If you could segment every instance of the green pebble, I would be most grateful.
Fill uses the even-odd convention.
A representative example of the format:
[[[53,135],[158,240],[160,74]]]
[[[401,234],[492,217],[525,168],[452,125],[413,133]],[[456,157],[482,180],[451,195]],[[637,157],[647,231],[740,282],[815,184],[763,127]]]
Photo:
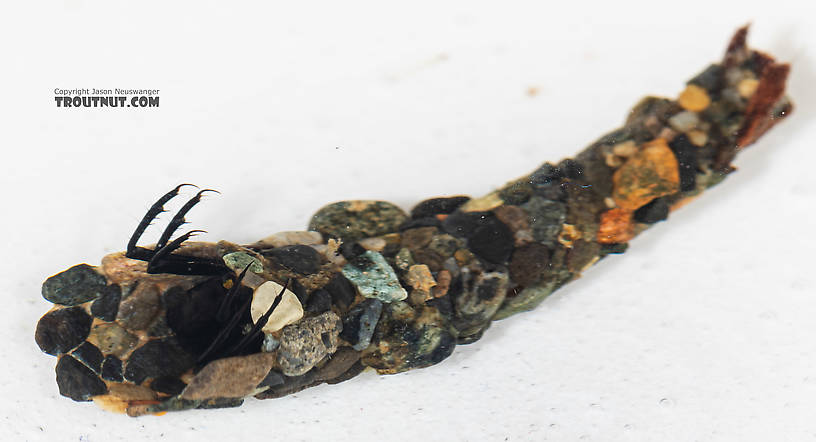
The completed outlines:
[[[339,238],[347,242],[369,237],[378,236],[398,231],[399,226],[408,218],[404,211],[393,204],[383,201],[341,201],[324,206],[314,214],[307,230],[318,231],[325,236]]]
[[[232,252],[223,256],[223,260],[227,266],[234,271],[239,272],[244,270],[250,264],[250,271],[254,273],[263,273],[263,265],[258,259],[245,252]]]
[[[347,279],[354,284],[361,295],[368,298],[374,298],[386,303],[407,299],[407,292],[400,284],[394,270],[380,253],[372,251],[367,251],[353,260],[343,267],[342,272]]]
[[[81,304],[99,297],[107,284],[105,277],[95,271],[93,267],[87,264],[79,264],[64,271],[48,278],[43,284],[42,289],[42,296],[47,300],[55,304],[70,306]]]

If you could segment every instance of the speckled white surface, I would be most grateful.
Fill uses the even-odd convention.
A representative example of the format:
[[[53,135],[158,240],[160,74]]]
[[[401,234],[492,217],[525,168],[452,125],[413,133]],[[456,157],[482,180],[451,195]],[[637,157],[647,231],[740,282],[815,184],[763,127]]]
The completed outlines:
[[[816,220],[814,94],[814,29],[804,1],[742,2],[737,6],[706,1],[615,3],[603,7],[562,2],[442,3],[325,2],[306,6],[251,4],[218,9],[215,2],[146,2],[122,4],[73,0],[46,5],[16,2],[0,5],[2,103],[0,124],[3,255],[0,270],[2,365],[0,372],[0,432],[5,440],[91,441],[284,440],[391,440],[802,441],[816,438],[813,408],[816,393],[816,274],[813,270]],[[460,348],[439,366],[395,376],[364,375],[340,385],[317,387],[280,400],[248,401],[242,408],[129,419],[60,397],[53,378],[55,359],[40,352],[32,339],[36,321],[50,306],[38,294],[43,278],[79,262],[97,263],[104,254],[122,249],[146,208],[160,194],[181,181],[220,189],[190,213],[191,227],[210,231],[204,238],[250,242],[280,230],[302,229],[317,207],[338,199],[388,199],[407,209],[423,198],[448,194],[480,195],[546,161],[570,155],[621,123],[631,105],[644,94],[676,95],[686,79],[720,56],[732,31],[748,20],[754,22],[750,43],[794,63],[789,90],[797,106],[794,115],[738,158],[739,173],[634,241],[626,255],[609,258],[531,312],[495,324],[480,342]],[[51,93],[55,87],[161,88],[160,109],[57,109]]]

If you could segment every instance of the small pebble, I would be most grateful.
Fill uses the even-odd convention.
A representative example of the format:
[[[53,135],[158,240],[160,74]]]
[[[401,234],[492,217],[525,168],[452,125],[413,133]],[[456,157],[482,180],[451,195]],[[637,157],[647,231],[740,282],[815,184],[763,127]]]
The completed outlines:
[[[680,94],[678,98],[679,104],[686,110],[694,112],[699,112],[705,110],[709,105],[711,101],[705,89],[699,86],[690,83]]]
[[[339,336],[352,345],[354,349],[360,351],[368,347],[382,311],[383,303],[376,299],[368,299],[353,307],[343,320],[343,330]]]
[[[288,289],[283,293],[281,301],[270,316],[266,324],[262,329],[266,333],[271,333],[280,330],[285,326],[298,321],[303,317],[304,311],[300,301],[296,295]],[[250,311],[253,322],[256,322],[266,313],[283,289],[283,286],[273,281],[267,281],[254,291]]]
[[[429,292],[433,286],[437,285],[437,283],[434,279],[427,265],[420,264],[418,265],[414,265],[409,268],[404,277],[405,281],[413,288],[427,292]]]
[[[317,231],[328,237],[339,238],[345,241],[354,241],[362,238],[378,236],[397,231],[400,225],[409,218],[399,207],[384,201],[357,200],[333,203],[322,207],[312,218],[309,226],[310,230]]]
[[[113,284],[104,288],[100,297],[95,300],[91,305],[91,313],[96,317],[108,322],[115,321],[118,312],[121,299],[121,287],[117,284]]]
[[[54,310],[41,317],[37,325],[35,333],[35,341],[43,352],[55,356],[67,352],[81,344],[88,336],[91,329],[92,318],[80,307],[71,307]]]
[[[451,197],[435,198],[423,201],[416,205],[411,211],[411,218],[416,219],[431,217],[438,214],[450,214],[471,198],[467,196],[455,196]]]
[[[752,78],[746,78],[737,83],[737,90],[740,96],[744,98],[750,98],[756,91],[759,85],[759,80]]]
[[[358,242],[359,245],[367,250],[371,250],[373,251],[380,252],[386,247],[387,243],[385,239],[381,237],[374,237],[372,238],[366,238],[359,241]]]
[[[323,243],[322,235],[318,232],[314,231],[286,231],[282,232],[279,232],[264,238],[252,246],[259,249],[283,247],[289,245],[315,245]]]
[[[76,401],[89,401],[93,396],[107,394],[107,386],[94,372],[70,355],[64,355],[59,360],[56,367],[56,379],[60,394]]]
[[[228,357],[210,362],[200,371],[196,375],[181,394],[181,398],[187,400],[204,400],[216,398],[240,398],[251,394],[259,383],[263,381],[275,363],[276,355],[268,353],[257,353],[245,356]]]
[[[121,358],[138,344],[139,340],[137,336],[132,334],[116,323],[102,323],[92,327],[88,340],[96,346],[105,354],[111,354]]]
[[[628,140],[621,143],[619,143],[613,146],[612,151],[615,155],[625,158],[635,154],[639,148],[633,140]]]
[[[306,245],[290,245],[263,251],[265,257],[272,258],[286,268],[300,274],[311,274],[319,271],[322,259],[321,254],[311,247]]]
[[[161,303],[159,291],[156,285],[148,283],[140,283],[131,294],[120,303],[117,316],[119,324],[130,330],[146,330],[161,309]]]
[[[131,382],[139,384],[148,378],[167,376],[178,376],[195,366],[195,359],[188,353],[172,338],[167,338],[149,341],[134,351],[128,358],[124,372],[124,377]]]
[[[43,284],[42,289],[42,296],[47,300],[55,304],[70,306],[81,304],[99,297],[107,285],[106,279],[92,267],[86,264],[79,264],[64,271],[48,278]]]
[[[362,296],[369,298],[376,298],[383,302],[390,302],[399,301],[407,298],[408,294],[400,284],[394,271],[380,253],[371,251],[367,251],[358,257],[350,261],[342,270],[343,275],[354,285]]]
[[[280,345],[276,353],[277,361],[282,373],[287,376],[299,376],[305,374],[317,363],[330,354],[336,352],[339,339],[339,334],[342,330],[343,324],[339,317],[333,312],[326,312],[318,316],[305,319],[297,323],[284,327],[280,334]]]
[[[233,252],[225,255],[222,258],[227,267],[228,267],[235,272],[241,272],[249,265],[249,271],[255,273],[263,273],[263,265],[258,259],[245,252]]]
[[[676,114],[669,118],[668,123],[675,129],[680,132],[687,132],[695,128],[700,122],[698,115],[694,112],[688,111],[684,111]]]
[[[708,135],[704,131],[698,130],[692,130],[687,133],[687,135],[692,144],[699,147],[703,147],[707,143],[708,139]]]

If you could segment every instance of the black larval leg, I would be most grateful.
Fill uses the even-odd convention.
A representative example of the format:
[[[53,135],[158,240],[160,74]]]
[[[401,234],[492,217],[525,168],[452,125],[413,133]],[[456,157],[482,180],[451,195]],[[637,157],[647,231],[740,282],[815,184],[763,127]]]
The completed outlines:
[[[151,250],[138,247],[137,244],[146,229],[155,218],[161,213],[165,211],[163,206],[174,197],[178,195],[181,188],[185,186],[198,187],[194,185],[185,183],[179,185],[164,195],[151,206],[138,225],[131,237],[127,245],[126,254],[128,258],[148,260],[153,253]]]

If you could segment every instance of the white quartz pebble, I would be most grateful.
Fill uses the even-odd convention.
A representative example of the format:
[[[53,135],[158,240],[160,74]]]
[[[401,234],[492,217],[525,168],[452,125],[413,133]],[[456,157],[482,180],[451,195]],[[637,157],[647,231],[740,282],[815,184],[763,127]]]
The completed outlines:
[[[268,333],[274,332],[289,324],[295,323],[302,318],[304,313],[302,305],[295,294],[288,289],[282,294],[282,299],[279,304],[271,315],[266,325],[262,328],[263,332]],[[281,285],[273,281],[267,281],[254,290],[250,311],[253,322],[257,322],[261,316],[263,316],[271,306],[283,288]]]

